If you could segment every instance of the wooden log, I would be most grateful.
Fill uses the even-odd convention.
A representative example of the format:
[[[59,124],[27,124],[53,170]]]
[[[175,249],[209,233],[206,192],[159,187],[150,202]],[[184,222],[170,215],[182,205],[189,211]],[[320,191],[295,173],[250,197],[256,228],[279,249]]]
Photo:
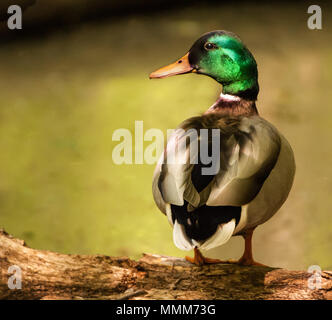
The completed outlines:
[[[304,271],[293,271],[264,267],[248,267],[225,264],[208,265],[201,267],[194,266],[183,259],[158,255],[146,254],[137,262],[126,257],[113,257],[101,255],[69,255],[29,248],[24,241],[15,238],[0,229],[0,299],[148,299],[332,299],[332,271],[322,271],[321,289],[309,290],[308,279],[313,275]],[[21,269],[21,289],[9,289],[8,284],[13,274],[7,270],[14,265]]]

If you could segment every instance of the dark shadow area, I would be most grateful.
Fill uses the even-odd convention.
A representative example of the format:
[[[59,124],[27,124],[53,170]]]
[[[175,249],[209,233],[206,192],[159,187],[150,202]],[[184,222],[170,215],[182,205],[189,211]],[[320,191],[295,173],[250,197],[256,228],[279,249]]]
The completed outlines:
[[[29,37],[40,37],[55,32],[66,32],[82,24],[91,22],[116,21],[125,17],[138,16],[153,16],[164,15],[187,7],[196,8],[211,6],[229,5],[228,3],[218,0],[208,0],[203,2],[198,0],[179,0],[175,1],[165,0],[146,0],[142,1],[128,0],[121,1],[115,0],[59,0],[55,1],[51,0],[2,0],[0,4],[0,32],[1,42],[5,42],[19,40]],[[14,4],[18,5],[22,8],[23,14],[23,28],[20,30],[9,30],[7,26],[7,19],[11,16],[7,12],[9,6]],[[244,5],[256,4],[266,4],[263,0],[253,1],[244,0],[235,2],[238,8]],[[281,5],[288,1],[270,1],[269,4],[276,3]]]

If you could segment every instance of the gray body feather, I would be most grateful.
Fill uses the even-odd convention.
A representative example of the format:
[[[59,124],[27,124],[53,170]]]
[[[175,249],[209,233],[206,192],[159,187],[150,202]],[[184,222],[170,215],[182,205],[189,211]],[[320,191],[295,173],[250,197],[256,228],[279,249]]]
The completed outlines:
[[[220,234],[199,243],[188,238],[183,227],[176,222],[174,241],[180,249],[188,250],[196,246],[209,249],[222,244],[232,235],[242,234],[246,229],[251,228],[263,223],[273,216],[286,199],[291,188],[295,171],[295,164],[292,150],[285,138],[267,121],[257,116],[231,118],[209,114],[187,120],[178,128],[183,130],[196,129],[220,129],[220,151],[217,158],[219,168],[217,172],[209,178],[199,176],[203,183],[196,182],[193,173],[194,164],[189,161],[199,156],[199,148],[191,154],[195,139],[186,143],[186,147],[180,153],[181,163],[168,163],[169,151],[181,143],[181,139],[186,139],[179,129],[175,131],[168,142],[167,148],[161,157],[156,167],[153,178],[153,195],[158,208],[167,215],[170,223],[174,225],[174,216],[172,219],[171,205],[183,206],[187,205],[187,211],[192,211],[201,206],[237,206],[242,208],[240,219],[236,226],[234,218],[225,228],[217,228]],[[197,139],[201,142],[202,138],[198,132]],[[212,144],[208,138],[204,143]]]

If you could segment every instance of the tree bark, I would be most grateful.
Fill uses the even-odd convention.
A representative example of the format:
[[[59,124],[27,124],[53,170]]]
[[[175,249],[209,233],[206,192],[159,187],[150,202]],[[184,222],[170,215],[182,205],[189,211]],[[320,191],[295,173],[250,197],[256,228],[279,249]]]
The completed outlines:
[[[201,267],[194,266],[183,259],[156,255],[146,254],[137,262],[126,257],[113,257],[101,255],[69,255],[29,248],[23,240],[16,239],[0,229],[0,299],[172,299],[332,299],[332,271],[325,271],[321,272],[321,289],[308,289],[308,279],[313,275],[304,271],[291,271],[266,267],[248,267],[225,264],[208,265]],[[13,265],[18,266],[21,270],[21,289],[10,289],[8,285],[10,278],[18,275],[9,268]]]

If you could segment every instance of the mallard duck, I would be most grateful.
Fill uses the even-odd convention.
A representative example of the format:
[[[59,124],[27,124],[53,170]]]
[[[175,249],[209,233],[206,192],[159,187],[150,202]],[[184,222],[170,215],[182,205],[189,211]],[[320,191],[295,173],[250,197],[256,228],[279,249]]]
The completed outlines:
[[[259,90],[257,65],[253,56],[237,35],[227,31],[217,30],[202,35],[185,55],[177,61],[150,74],[150,78],[163,78],[175,75],[193,73],[209,76],[222,85],[222,91],[216,102],[201,115],[185,120],[172,134],[154,172],[153,183],[153,195],[156,205],[167,217],[173,229],[173,239],[176,246],[183,250],[194,250],[194,258],[186,257],[187,260],[197,265],[208,263],[235,262],[242,265],[263,265],[253,260],[252,247],[252,235],[256,227],[270,219],[279,209],[287,198],[292,186],[295,172],[295,163],[292,148],[283,135],[271,124],[259,116],[255,103]],[[205,258],[199,249],[208,250],[225,244],[233,236],[244,236],[245,248],[243,255],[238,261]],[[182,161],[168,161],[171,154],[169,150],[175,150]],[[191,148],[196,140],[199,147]],[[181,145],[186,147],[177,149]]]

